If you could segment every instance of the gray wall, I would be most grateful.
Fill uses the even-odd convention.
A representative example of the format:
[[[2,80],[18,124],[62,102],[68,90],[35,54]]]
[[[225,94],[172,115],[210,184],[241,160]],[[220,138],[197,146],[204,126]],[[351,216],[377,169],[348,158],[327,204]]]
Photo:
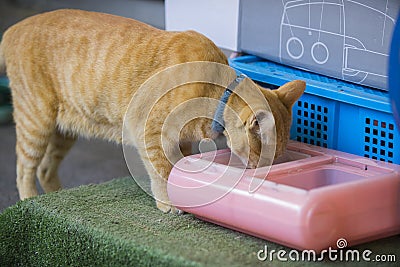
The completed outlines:
[[[94,0],[0,0],[0,32],[5,31],[8,27],[26,17],[46,11],[63,8],[74,8],[86,10],[102,12],[114,14],[139,20],[159,28],[164,29],[165,27],[164,0],[113,0],[102,1]]]

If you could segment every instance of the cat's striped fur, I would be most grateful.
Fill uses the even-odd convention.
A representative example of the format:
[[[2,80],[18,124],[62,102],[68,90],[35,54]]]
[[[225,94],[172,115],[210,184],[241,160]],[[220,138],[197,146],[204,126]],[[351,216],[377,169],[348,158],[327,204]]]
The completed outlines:
[[[36,174],[45,192],[57,190],[61,187],[57,173],[58,165],[73,144],[77,136],[96,137],[120,143],[124,116],[130,99],[142,83],[152,75],[163,68],[188,61],[210,61],[227,64],[226,56],[208,39],[202,35],[192,31],[184,32],[168,32],[157,29],[137,21],[116,16],[98,13],[75,10],[59,10],[30,17],[9,28],[5,33],[0,48],[0,70],[6,66],[12,92],[17,138],[16,150],[17,156],[17,185],[21,199],[37,195],[35,180]],[[169,205],[166,189],[166,181],[172,166],[164,157],[160,142],[161,127],[166,113],[183,101],[196,97],[209,97],[219,99],[224,89],[208,85],[188,85],[180,90],[175,90],[155,107],[150,128],[146,132],[147,147],[137,147],[152,181],[152,192],[158,200],[156,205],[165,212],[177,210]],[[304,82],[297,81],[290,84],[278,92],[262,92],[270,99],[276,121],[283,148],[286,144],[290,123],[291,107],[304,90]],[[210,119],[201,118],[188,124],[184,131],[179,133],[182,139],[181,146],[192,140],[215,136],[210,127]],[[245,104],[237,100],[234,108],[239,112],[243,109]],[[251,120],[251,113],[244,120]],[[234,145],[235,140],[230,140],[230,146]],[[235,101],[234,95],[230,101]]]

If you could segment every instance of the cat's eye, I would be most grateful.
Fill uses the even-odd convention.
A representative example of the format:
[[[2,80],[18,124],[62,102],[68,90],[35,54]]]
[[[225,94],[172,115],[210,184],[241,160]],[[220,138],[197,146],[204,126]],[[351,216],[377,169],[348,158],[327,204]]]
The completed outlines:
[[[258,120],[255,119],[250,126],[251,129],[254,130],[260,129],[258,128],[260,127],[259,124]]]

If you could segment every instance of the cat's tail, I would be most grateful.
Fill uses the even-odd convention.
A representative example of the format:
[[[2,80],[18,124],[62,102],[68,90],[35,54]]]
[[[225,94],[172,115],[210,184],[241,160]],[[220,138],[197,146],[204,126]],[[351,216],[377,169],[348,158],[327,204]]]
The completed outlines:
[[[6,70],[6,67],[4,55],[2,47],[2,41],[0,44],[0,74],[5,74]]]

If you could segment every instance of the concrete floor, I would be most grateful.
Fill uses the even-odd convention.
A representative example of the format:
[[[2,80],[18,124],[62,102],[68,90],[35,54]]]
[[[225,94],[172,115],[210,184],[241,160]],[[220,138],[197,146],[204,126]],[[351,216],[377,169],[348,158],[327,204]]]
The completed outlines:
[[[122,177],[130,175],[123,156],[122,147],[114,144],[98,140],[86,140],[80,139],[74,146],[61,164],[59,171],[60,178],[64,188],[70,188],[85,184],[94,183],[99,183],[107,181],[117,177]],[[19,199],[16,187],[15,154],[15,131],[13,123],[9,125],[0,125],[0,211],[9,206],[16,203]],[[139,163],[137,168],[144,168]]]

